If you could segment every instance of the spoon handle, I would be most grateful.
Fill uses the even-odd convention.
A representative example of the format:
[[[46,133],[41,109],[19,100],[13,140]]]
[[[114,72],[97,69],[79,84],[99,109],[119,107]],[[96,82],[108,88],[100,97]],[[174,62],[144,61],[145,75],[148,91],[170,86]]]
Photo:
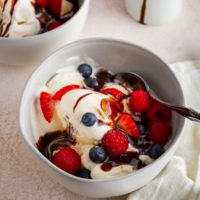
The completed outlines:
[[[184,107],[175,106],[162,101],[160,101],[156,98],[154,98],[154,99],[162,104],[167,107],[183,116],[193,121],[200,122],[200,113],[199,113],[194,110],[190,108]]]

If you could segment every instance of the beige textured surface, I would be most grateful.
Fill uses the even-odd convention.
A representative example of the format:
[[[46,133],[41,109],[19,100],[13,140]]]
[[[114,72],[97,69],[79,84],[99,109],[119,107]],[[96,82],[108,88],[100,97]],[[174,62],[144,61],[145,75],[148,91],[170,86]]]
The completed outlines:
[[[0,150],[0,200],[29,200],[50,199],[63,200],[65,199],[70,200],[87,199],[71,193],[58,184],[47,175],[37,164],[28,153],[22,140],[19,134],[18,121],[18,110],[20,98],[25,82],[35,66],[18,67],[6,66],[0,65]],[[165,60],[170,63],[182,60],[191,59],[200,57],[200,45],[199,41],[200,25],[200,4],[199,0],[191,0],[185,1],[183,11],[180,17],[174,23],[160,27],[143,26],[135,22],[126,14],[122,0],[91,0],[91,6],[87,23],[81,35],[81,38],[95,36],[118,38],[133,42],[149,49],[161,56]],[[113,199],[120,200],[126,199],[126,196]]]

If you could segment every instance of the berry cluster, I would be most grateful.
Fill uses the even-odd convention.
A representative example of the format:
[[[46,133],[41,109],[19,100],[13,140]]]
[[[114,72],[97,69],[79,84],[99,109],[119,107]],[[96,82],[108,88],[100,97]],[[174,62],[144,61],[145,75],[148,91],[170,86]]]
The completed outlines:
[[[164,146],[168,141],[171,134],[171,128],[170,124],[171,118],[171,111],[167,108],[149,97],[149,93],[142,89],[137,89],[127,96],[119,90],[115,88],[106,88],[97,91],[106,95],[112,96],[111,100],[114,102],[115,108],[125,99],[129,109],[129,113],[121,108],[116,110],[114,122],[114,126],[104,136],[97,146],[92,147],[89,152],[89,157],[92,162],[97,163],[103,163],[121,158],[127,152],[130,141],[136,144],[145,138],[152,143],[146,150],[145,154],[149,155],[152,159],[156,159],[164,153]],[[81,159],[79,154],[72,147],[64,147],[52,156],[52,162],[57,166],[67,172],[85,178],[91,178],[89,169],[81,168]],[[45,118],[48,122],[51,122],[53,115],[54,105],[56,101],[60,101],[63,95],[74,89],[80,88],[80,85],[69,85],[62,88],[54,94],[50,94],[46,92],[42,92],[40,96],[41,109]],[[97,89],[98,83],[97,79],[92,77],[92,67],[87,64],[81,64],[78,68],[79,73],[84,77],[84,81],[87,86],[95,90]],[[82,116],[81,122],[82,122],[84,126],[90,127],[95,125],[98,121],[97,117],[94,113],[88,112]],[[133,157],[129,162],[130,165],[135,165],[142,161]]]

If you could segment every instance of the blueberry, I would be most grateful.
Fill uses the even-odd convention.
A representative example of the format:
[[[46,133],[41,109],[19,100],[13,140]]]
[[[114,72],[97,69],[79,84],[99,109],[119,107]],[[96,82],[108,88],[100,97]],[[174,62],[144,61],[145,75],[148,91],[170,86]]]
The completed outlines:
[[[137,124],[137,127],[139,131],[142,136],[146,135],[147,130],[145,126],[142,124]]]
[[[142,163],[139,159],[133,158],[130,162],[129,164],[133,166],[137,169],[142,167],[144,165]]]
[[[164,147],[159,144],[155,144],[151,147],[150,152],[151,153],[149,153],[151,158],[156,159],[162,155],[165,151],[165,149],[163,148]]]
[[[85,79],[86,78],[90,77],[90,76],[92,73],[92,67],[90,65],[86,64],[81,64],[80,66],[79,64],[78,70],[82,75]]]
[[[91,148],[89,154],[90,159],[94,162],[97,163],[101,163],[105,161],[107,157],[106,153],[104,149],[98,146],[94,146],[96,147]]]
[[[134,114],[132,116],[134,120],[136,123],[144,123],[145,121],[145,116],[141,114],[132,113]]]
[[[82,120],[81,120],[84,125],[89,127],[94,125],[97,120],[96,115],[94,113],[88,112],[86,113],[82,116]]]
[[[48,29],[47,28],[44,28],[40,29],[41,30],[37,33],[40,34],[48,32]]]
[[[90,179],[91,179],[90,172],[90,170],[83,168],[84,169],[80,169],[77,173],[76,176],[83,178]]]
[[[98,80],[97,82],[96,78],[88,77],[90,78],[84,79],[85,84],[89,87],[94,89],[98,89],[99,85]]]

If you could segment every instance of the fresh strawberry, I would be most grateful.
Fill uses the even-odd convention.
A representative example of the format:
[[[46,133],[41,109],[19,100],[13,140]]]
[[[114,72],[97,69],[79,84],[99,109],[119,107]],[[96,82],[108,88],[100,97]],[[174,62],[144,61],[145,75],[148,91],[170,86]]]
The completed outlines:
[[[158,122],[153,122],[150,126],[149,131],[151,140],[155,143],[162,145],[165,145],[167,142],[171,134],[171,127],[168,123]]]
[[[56,15],[55,16],[60,18],[61,14],[62,2],[62,0],[48,0],[48,4],[47,5],[49,13],[51,13],[52,15]]]
[[[60,22],[56,21],[58,22],[53,22],[49,24],[47,28],[49,31],[55,29],[63,24],[64,23]]]
[[[58,152],[53,155],[52,159],[52,163],[53,163],[58,167],[67,172],[71,174],[74,174],[81,169],[81,159],[79,154],[73,149],[69,147],[65,147],[61,149]]]
[[[103,147],[111,156],[115,157],[119,156],[124,153],[125,153],[128,147],[128,140],[125,134],[121,131],[116,129],[111,129],[113,130],[108,131],[104,136],[102,140]]]
[[[159,103],[155,102],[153,102],[148,110],[146,114],[147,118],[151,121],[157,121],[166,122],[170,122],[171,118],[171,110],[168,108],[164,106]]]
[[[58,18],[60,18],[69,12],[73,9],[73,4],[71,2],[64,0],[48,0],[47,6],[48,8],[49,13],[53,15]]]
[[[98,92],[100,92],[104,94],[109,94],[113,96],[117,101],[120,101],[121,99],[124,95],[121,91],[115,88],[105,88],[107,89],[103,89]]]
[[[62,88],[55,93],[52,98],[55,100],[61,100],[63,96],[64,95],[68,92],[74,89],[77,89],[81,87],[79,85],[71,84],[73,85],[68,85]]]
[[[130,103],[130,109],[131,107],[132,111],[137,112],[143,112],[147,110],[149,108],[150,102],[149,94],[145,91],[141,89],[140,89],[133,91],[131,95],[129,105]]]
[[[45,119],[50,123],[53,117],[54,105],[54,101],[52,99],[52,95],[46,92],[41,92],[40,97],[40,103],[43,114]]]
[[[132,118],[129,114],[123,113],[119,118],[117,122],[117,127],[121,129],[128,134],[133,137],[138,138],[140,137],[140,134],[137,128],[137,126]]]
[[[36,0],[35,3],[40,6],[44,8],[46,7],[47,3],[48,0]]]

